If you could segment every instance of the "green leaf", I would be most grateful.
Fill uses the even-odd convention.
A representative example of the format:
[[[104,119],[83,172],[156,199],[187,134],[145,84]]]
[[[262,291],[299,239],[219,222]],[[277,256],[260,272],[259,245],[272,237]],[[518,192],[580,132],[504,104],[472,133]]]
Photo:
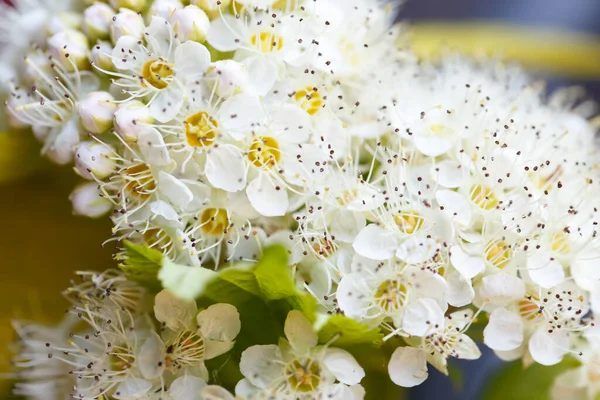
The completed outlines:
[[[164,257],[161,270],[158,275],[163,287],[183,299],[195,299],[204,291],[206,287],[217,275],[215,271],[200,267],[191,267],[174,263],[166,257]]]
[[[318,306],[315,298],[310,293],[301,293],[298,289],[289,269],[287,251],[283,246],[272,246],[265,250],[261,259],[254,269],[254,273],[261,292],[264,299],[270,302],[273,302],[273,306],[277,309],[284,320],[290,310],[301,310],[309,320],[314,321],[316,311]]]
[[[562,362],[553,366],[545,366],[535,363],[529,367],[524,369],[521,360],[511,363],[497,373],[489,383],[483,397],[484,400],[505,400],[507,397],[507,390],[510,390],[510,396],[511,400],[550,400],[550,391],[555,377],[569,369],[578,366],[579,362],[571,358],[567,358]]]
[[[128,278],[154,290],[160,290],[161,286],[158,276],[160,270],[162,266],[163,254],[157,250],[141,245],[136,245],[129,241],[123,241],[124,251],[115,257],[119,262],[119,268],[126,273]]]
[[[383,338],[382,334],[378,328],[371,328],[366,325],[342,315],[333,315],[326,319],[325,323],[319,330],[319,341],[322,343],[330,343],[334,346],[343,348],[360,344],[369,344],[373,346],[379,346]]]

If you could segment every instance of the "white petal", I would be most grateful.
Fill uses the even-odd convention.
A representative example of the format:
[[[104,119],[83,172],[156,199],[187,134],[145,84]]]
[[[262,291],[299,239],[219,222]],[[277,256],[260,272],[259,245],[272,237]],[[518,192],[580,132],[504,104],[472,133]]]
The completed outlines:
[[[366,223],[365,216],[361,213],[354,212],[344,209],[340,209],[335,216],[330,226],[330,231],[332,236],[335,236],[336,240],[341,242],[352,243],[360,231],[365,227]]]
[[[470,280],[466,280],[462,275],[455,271],[450,271],[446,276],[447,288],[445,300],[451,305],[455,307],[461,307],[470,304],[473,300],[475,293],[471,284]]]
[[[425,381],[428,376],[426,356],[424,351],[411,347],[398,347],[393,353],[388,366],[388,372],[391,380],[397,385],[404,387],[413,387],[419,385]]]
[[[134,70],[147,59],[143,56],[138,58],[141,52],[141,48],[138,43],[140,39],[133,36],[123,36],[118,39],[112,52],[112,62],[117,69],[125,70],[129,69]]]
[[[182,328],[189,327],[195,316],[197,311],[197,307],[194,300],[188,300],[179,298],[169,291],[164,289],[155,296],[154,307],[154,313],[157,320],[163,323],[170,329],[175,330]]]
[[[210,45],[219,51],[226,52],[232,51],[237,49],[242,45],[240,29],[240,21],[233,16],[228,14],[225,14],[220,17],[213,20],[207,36],[207,40]]]
[[[452,220],[465,227],[467,227],[471,224],[472,216],[471,205],[466,197],[456,192],[448,190],[438,190],[436,193],[436,198],[439,205],[444,208],[443,210]]]
[[[402,321],[402,329],[411,335],[418,336],[425,336],[434,332],[442,330],[444,326],[444,313],[436,300],[429,298],[421,298],[409,305],[406,309]]]
[[[311,117],[306,111],[297,105],[289,104],[284,104],[276,107],[268,113],[268,119],[271,129],[276,132],[278,137],[284,137],[286,142],[295,144],[304,143],[309,140],[312,124]]]
[[[197,323],[203,336],[207,339],[221,341],[233,341],[241,330],[241,324],[238,311],[233,305],[222,303],[209,306],[206,310],[201,311],[196,317]]]
[[[533,359],[540,364],[548,366],[558,364],[567,353],[570,346],[568,334],[564,329],[555,329],[552,334],[547,332],[547,327],[545,326],[538,329],[532,336],[529,341],[529,351]]]
[[[524,332],[523,334],[524,325],[520,316],[501,307],[493,310],[489,317],[489,321],[484,331],[484,343],[493,350],[504,351],[514,350],[520,346],[523,342]]]
[[[117,385],[114,395],[115,399],[129,400],[146,398],[147,392],[151,389],[152,385],[151,383],[143,379],[135,378],[129,378]]]
[[[453,146],[454,142],[448,138],[425,135],[416,135],[414,138],[414,143],[416,148],[422,153],[427,156],[434,157],[440,156],[450,150]]]
[[[219,120],[224,130],[236,140],[241,140],[250,136],[251,128],[263,122],[265,115],[262,106],[258,97],[245,94],[238,94],[228,99],[221,104],[219,115]]]
[[[246,90],[249,94],[260,96],[265,96],[273,87],[278,78],[279,73],[277,64],[270,58],[259,56],[255,56],[244,60],[243,63],[248,73],[248,84]]]
[[[506,362],[509,362],[517,360],[523,357],[525,348],[525,344],[522,344],[521,346],[513,350],[507,351],[494,351],[494,352],[499,359]]]
[[[293,310],[288,313],[285,323],[284,328],[285,335],[291,345],[298,354],[308,354],[309,351],[317,345],[318,341],[317,335],[308,319],[304,315],[301,311]]]
[[[226,353],[232,349],[235,343],[236,342],[230,341],[221,341],[205,339],[205,347],[204,360],[210,360]]]
[[[158,179],[158,187],[161,194],[165,196],[168,201],[181,209],[185,209],[194,198],[194,196],[190,189],[181,181],[173,176],[163,171],[160,171]]]
[[[403,261],[409,264],[416,264],[424,262],[433,258],[439,249],[439,244],[434,239],[430,239],[417,237],[410,237],[399,246],[396,252],[396,256]]]
[[[169,23],[163,18],[155,16],[152,16],[151,21],[145,32],[145,38],[148,43],[148,47],[151,53],[153,53],[161,57],[168,59],[170,56],[169,52],[172,46],[172,40],[174,36],[172,29]]]
[[[149,107],[151,114],[154,118],[160,122],[165,123],[175,118],[183,106],[185,93],[185,88],[179,85],[177,81],[173,80],[165,89],[161,89],[159,93]]]
[[[178,213],[174,210],[172,206],[165,202],[161,200],[157,200],[150,204],[150,210],[153,214],[152,219],[153,221],[162,226],[170,227],[174,227],[176,228],[181,226],[180,218]]]
[[[394,232],[384,229],[375,224],[371,224],[362,229],[358,234],[353,243],[353,247],[356,252],[362,256],[375,260],[383,260],[392,258],[398,246],[397,239]]]
[[[240,371],[246,378],[251,383],[256,386],[263,389],[269,388],[277,379],[281,379],[284,373],[283,369],[281,353],[277,345],[257,345],[248,348],[242,353],[240,363]]]
[[[138,145],[144,157],[145,161],[154,166],[167,166],[172,162],[167,148],[162,136],[157,129],[150,127],[145,127],[141,129],[138,141]]]
[[[194,41],[186,41],[177,48],[175,55],[175,67],[180,78],[187,82],[202,76],[209,67],[211,59],[210,54],[206,47],[199,43]]]
[[[561,264],[548,252],[540,250],[538,250],[527,258],[527,268],[530,278],[537,284],[546,289],[553,287],[563,282],[565,278],[564,270]]]
[[[356,273],[353,273],[344,275],[338,285],[336,293],[337,304],[347,317],[360,320],[362,318],[367,317],[365,310],[369,309],[372,302],[368,296],[361,294],[365,291],[365,287],[363,275]]]
[[[473,360],[477,359],[481,356],[481,352],[478,347],[476,343],[470,337],[465,334],[460,334],[458,341],[454,348],[456,358],[464,359],[469,360]]]
[[[163,375],[165,367],[165,349],[162,341],[156,332],[151,332],[140,349],[137,360],[137,364],[141,374],[146,379],[155,379]]]
[[[193,197],[191,202],[187,205],[184,211],[191,212],[195,212],[205,207],[211,193],[210,187],[200,182],[186,181],[185,183],[188,188],[192,193]]]
[[[486,276],[482,279],[479,294],[484,301],[497,305],[504,306],[516,300],[524,298],[525,292],[525,283],[517,277],[503,273],[500,273]]]
[[[289,205],[289,201],[287,191],[285,188],[274,184],[267,175],[261,175],[248,184],[246,191],[249,201],[257,212],[266,217],[282,216],[286,214]]]
[[[465,172],[460,163],[454,161],[447,160],[434,164],[432,175],[439,185],[448,188],[456,188],[462,186],[465,176]]]
[[[198,399],[202,390],[206,387],[206,383],[204,380],[194,376],[189,375],[185,375],[174,380],[171,384],[169,391],[170,398],[173,400],[189,400]]]
[[[324,366],[329,370],[337,380],[347,385],[356,385],[364,378],[365,374],[364,370],[350,353],[344,350],[330,347],[326,351],[323,361]]]
[[[485,270],[485,265],[484,261],[482,257],[471,256],[464,251],[460,245],[455,245],[450,248],[451,256],[451,262],[455,269],[460,272],[462,276],[466,279],[471,279],[481,273]]]
[[[599,253],[592,252],[590,253],[584,253],[577,256],[571,264],[571,272],[575,281],[582,289],[590,291],[595,291],[598,289],[600,281],[600,269],[599,265],[600,255]]]
[[[208,180],[212,186],[230,192],[240,191],[246,187],[246,175],[244,159],[240,151],[236,146],[227,144],[216,147],[210,150],[207,157],[206,168],[205,173]]]
[[[235,400],[232,394],[231,394],[225,389],[219,386],[213,385],[208,385],[203,388],[201,392],[201,398],[204,400]]]

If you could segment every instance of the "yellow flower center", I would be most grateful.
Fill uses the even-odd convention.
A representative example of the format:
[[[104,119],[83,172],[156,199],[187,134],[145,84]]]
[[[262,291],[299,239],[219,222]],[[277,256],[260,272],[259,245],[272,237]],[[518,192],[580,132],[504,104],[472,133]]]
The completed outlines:
[[[403,307],[407,299],[407,287],[400,281],[395,279],[391,279],[383,282],[378,286],[373,296],[375,303],[385,311],[388,312],[393,312],[398,310]]]
[[[565,255],[569,253],[571,249],[568,233],[564,232],[560,232],[555,234],[551,238],[551,247],[554,252]]]
[[[171,239],[165,231],[159,228],[153,228],[145,231],[142,236],[144,241],[146,245],[164,253],[168,253],[173,247],[173,243]]]
[[[218,132],[218,122],[207,113],[205,112],[199,112],[192,115],[185,120],[185,131],[188,144],[193,147],[206,147],[212,145]]]
[[[140,163],[129,167],[124,170],[123,177],[127,183],[125,185],[125,189],[131,194],[143,200],[148,198],[156,189],[156,183],[148,164],[144,163]]]
[[[333,254],[335,250],[334,244],[331,240],[324,238],[320,238],[322,239],[312,241],[312,247],[316,254],[321,255],[319,256],[327,257]]]
[[[269,53],[274,52],[280,50],[283,46],[283,39],[282,37],[270,32],[262,32],[256,34],[251,37],[251,43],[255,48],[261,52],[265,53]]]
[[[540,308],[538,304],[531,300],[522,300],[518,302],[520,315],[525,319],[529,321],[536,320],[540,315]]]
[[[323,99],[321,95],[316,89],[311,87],[309,87],[300,90],[295,93],[295,99],[299,106],[305,110],[308,114],[313,115],[317,113],[322,107],[324,103]]]
[[[230,222],[228,214],[225,209],[212,208],[208,208],[203,210],[200,216],[200,220],[201,228],[203,232],[209,235],[215,235],[215,236],[224,234],[229,226]]]
[[[477,205],[481,209],[489,211],[495,209],[499,205],[499,201],[494,193],[491,188],[481,185],[473,185],[470,191],[470,195],[471,201]]]
[[[204,360],[205,350],[205,345],[203,337],[197,333],[189,331],[182,331],[165,343],[166,353],[166,367],[174,371],[178,370],[183,367],[190,367],[198,365]]]
[[[414,212],[403,212],[393,216],[395,224],[401,229],[403,233],[408,234],[412,234],[417,231],[423,226],[424,220],[418,213]]]
[[[122,372],[131,368],[134,362],[135,362],[135,358],[129,348],[118,347],[114,346],[116,347],[111,348],[109,354],[109,362],[111,371],[117,371]]]
[[[169,83],[168,79],[172,77],[174,73],[173,66],[161,59],[146,62],[143,68],[142,75],[146,82],[147,82],[152,86],[157,89],[163,89],[167,87]]]
[[[261,167],[272,168],[279,162],[281,155],[278,142],[273,137],[257,137],[253,142],[250,147],[247,159],[257,167]]]
[[[297,359],[290,362],[285,369],[285,373],[290,386],[295,390],[299,392],[312,392],[319,386],[321,378],[321,368],[319,364],[309,358]]]
[[[506,243],[501,241],[492,241],[487,244],[485,251],[485,257],[488,262],[492,265],[497,268],[502,269],[507,266],[513,256],[513,251],[511,247]]]

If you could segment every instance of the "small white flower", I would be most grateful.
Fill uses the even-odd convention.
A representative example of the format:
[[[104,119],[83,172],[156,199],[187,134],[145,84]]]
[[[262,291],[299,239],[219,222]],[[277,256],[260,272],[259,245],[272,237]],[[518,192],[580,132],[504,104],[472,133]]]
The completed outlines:
[[[236,394],[245,399],[261,398],[270,395],[285,398],[289,396],[300,399],[310,399],[330,394],[328,398],[343,399],[344,390],[336,389],[340,386],[349,386],[358,385],[365,374],[352,355],[344,350],[317,345],[318,339],[309,321],[298,311],[290,311],[285,323],[285,332],[287,340],[281,340],[279,345],[259,345],[248,348],[241,355],[240,368],[245,379],[236,386]]]
[[[210,28],[210,22],[208,17],[204,11],[195,5],[190,5],[183,8],[175,10],[170,18],[174,31],[182,41],[186,41],[190,40],[198,42],[204,42]]]

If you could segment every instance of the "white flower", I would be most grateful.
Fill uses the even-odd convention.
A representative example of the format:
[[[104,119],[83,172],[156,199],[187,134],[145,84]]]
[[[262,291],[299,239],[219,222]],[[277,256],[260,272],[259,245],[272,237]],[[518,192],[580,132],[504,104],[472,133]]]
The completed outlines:
[[[82,30],[90,39],[108,39],[110,34],[110,28],[113,18],[116,14],[114,10],[109,6],[103,3],[94,3],[84,11],[83,17]]]
[[[131,36],[140,40],[142,39],[145,27],[143,17],[137,13],[129,9],[123,8],[117,13],[113,19],[113,22],[110,28],[110,36],[112,41],[115,45],[122,36]]]
[[[153,117],[160,122],[166,122],[174,118],[181,109],[187,90],[187,85],[203,76],[210,63],[210,54],[204,46],[194,41],[180,42],[169,23],[161,17],[153,17],[151,23],[144,32],[147,45],[143,45],[138,37],[129,35],[121,36],[115,45],[112,56],[114,64],[119,73],[107,73],[119,78],[113,83],[122,88],[123,93],[132,99],[149,97],[148,106]]]
[[[279,345],[256,345],[245,350],[240,361],[240,369],[245,378],[236,386],[236,394],[244,399],[260,398],[261,395],[272,395],[278,398],[287,398],[310,399],[322,396],[335,399],[344,399],[345,390],[340,387],[346,385],[351,387],[360,383],[365,373],[350,353],[340,349],[318,345],[317,335],[304,315],[298,311],[292,311],[288,314],[285,324],[285,332],[287,340],[281,340]]]
[[[80,120],[84,128],[89,132],[95,134],[103,133],[109,130],[113,125],[113,117],[117,106],[114,102],[113,96],[106,92],[91,92],[80,101],[78,105],[78,109]]]
[[[70,195],[70,199],[72,203],[74,214],[94,218],[98,218],[106,215],[113,208],[113,204],[108,200],[102,197],[96,182],[87,182],[77,186]]]
[[[208,17],[204,11],[195,5],[190,5],[174,11],[170,19],[175,32],[182,41],[190,40],[200,42],[204,42],[210,27],[210,22]]]
[[[428,362],[441,372],[447,375],[447,358],[452,357],[464,359],[478,359],[481,354],[475,342],[464,333],[472,321],[473,315],[472,310],[468,310],[454,312],[441,321],[440,327],[435,331],[422,338],[414,347],[400,347],[396,349],[388,365],[388,372],[393,382],[400,386],[409,387],[421,384],[428,376],[426,364]]]
[[[163,290],[155,297],[154,311],[156,319],[168,328],[160,335],[155,334],[151,335],[142,346],[139,357],[150,362],[145,363],[141,372],[146,379],[153,379],[162,375],[165,368],[174,373],[184,369],[193,370],[204,380],[208,380],[208,374],[204,362],[220,355],[230,350],[234,344],[234,340],[241,328],[238,311],[234,307],[228,304],[216,304],[198,312],[195,302],[191,300],[183,300],[176,297],[167,290]]]

